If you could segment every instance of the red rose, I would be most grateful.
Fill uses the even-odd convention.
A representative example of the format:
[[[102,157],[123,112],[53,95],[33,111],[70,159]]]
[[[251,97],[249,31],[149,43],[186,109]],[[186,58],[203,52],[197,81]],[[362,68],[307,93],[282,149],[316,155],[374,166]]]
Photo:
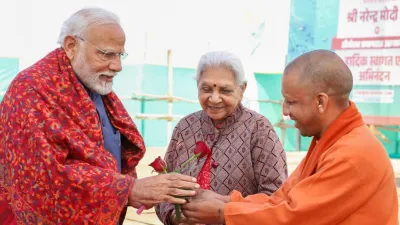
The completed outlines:
[[[162,160],[160,156],[159,156],[150,164],[148,165],[152,167],[153,167],[154,170],[159,173],[163,173],[167,169],[167,165],[166,165],[165,161]]]
[[[196,143],[196,147],[194,151],[194,153],[195,155],[200,154],[199,158],[201,158],[205,156],[209,156],[207,155],[211,154],[211,150],[210,149],[205,142],[201,141],[197,142]]]

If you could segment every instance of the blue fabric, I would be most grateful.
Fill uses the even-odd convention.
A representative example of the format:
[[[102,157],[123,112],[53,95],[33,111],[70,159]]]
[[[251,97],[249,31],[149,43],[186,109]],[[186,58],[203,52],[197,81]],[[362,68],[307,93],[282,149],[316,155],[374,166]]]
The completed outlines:
[[[105,148],[107,150],[113,155],[116,160],[118,164],[118,171],[121,172],[121,137],[120,132],[116,129],[114,127],[111,123],[106,112],[106,111],[101,95],[88,91],[89,95],[94,103],[97,109],[97,110],[100,120],[102,126],[102,130]]]

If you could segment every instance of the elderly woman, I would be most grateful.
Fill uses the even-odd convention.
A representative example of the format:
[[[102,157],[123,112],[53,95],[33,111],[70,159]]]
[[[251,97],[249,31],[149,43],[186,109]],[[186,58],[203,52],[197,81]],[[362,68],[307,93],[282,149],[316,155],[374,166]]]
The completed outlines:
[[[244,70],[240,59],[231,53],[218,51],[204,54],[199,61],[196,76],[199,102],[203,110],[191,114],[182,119],[175,128],[165,158],[169,172],[177,169],[184,162],[193,155],[197,142],[202,141],[206,143],[212,151],[210,155],[196,162],[182,173],[197,177],[202,189],[210,189],[225,196],[235,189],[246,195],[261,193],[271,194],[279,188],[287,177],[286,155],[278,138],[269,120],[258,113],[244,107],[241,102],[246,86]],[[177,224],[173,205],[165,203],[157,206],[156,211],[159,218],[164,224]]]

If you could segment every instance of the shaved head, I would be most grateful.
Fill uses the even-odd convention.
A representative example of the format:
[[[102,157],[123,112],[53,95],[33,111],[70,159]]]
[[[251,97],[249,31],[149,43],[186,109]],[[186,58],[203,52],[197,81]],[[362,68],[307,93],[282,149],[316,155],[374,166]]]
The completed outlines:
[[[296,75],[298,84],[304,87],[305,89],[310,91],[314,94],[321,92],[328,94],[329,96],[338,97],[337,100],[343,100],[344,102],[348,101],[349,95],[352,89],[353,83],[353,79],[351,71],[341,58],[334,52],[326,50],[316,50],[304,54],[295,59],[290,63],[287,66],[284,71],[284,76],[292,75]]]
[[[283,115],[288,116],[295,121],[295,127],[298,128],[302,136],[313,136],[319,139],[333,121],[335,121],[350,105],[349,97],[353,84],[353,78],[350,70],[340,57],[333,52],[326,50],[316,50],[304,54],[293,60],[285,69],[282,79],[282,95],[284,99],[283,106]]]

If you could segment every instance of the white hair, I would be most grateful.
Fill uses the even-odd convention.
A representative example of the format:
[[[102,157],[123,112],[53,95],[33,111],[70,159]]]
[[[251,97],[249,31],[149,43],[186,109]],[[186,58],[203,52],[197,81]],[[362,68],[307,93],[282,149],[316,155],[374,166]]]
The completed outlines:
[[[203,72],[209,68],[213,68],[224,67],[232,71],[235,77],[237,84],[241,86],[247,82],[245,76],[244,68],[242,63],[240,59],[235,55],[229,52],[223,51],[213,51],[203,54],[199,61],[197,68],[196,76],[196,80],[198,83],[203,73]]]
[[[57,43],[63,45],[66,36],[82,36],[91,26],[96,25],[112,24],[116,24],[120,25],[120,21],[117,15],[104,9],[100,8],[85,8],[76,12],[63,23],[59,37]]]

